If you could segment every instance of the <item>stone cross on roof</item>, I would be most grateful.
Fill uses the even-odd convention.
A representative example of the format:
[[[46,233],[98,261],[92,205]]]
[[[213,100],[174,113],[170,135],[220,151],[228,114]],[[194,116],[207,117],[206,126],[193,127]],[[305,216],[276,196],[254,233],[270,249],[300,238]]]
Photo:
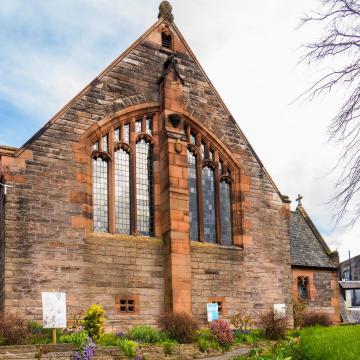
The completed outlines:
[[[168,18],[173,21],[174,17],[172,13],[172,7],[169,1],[162,1],[159,7],[159,11],[158,18],[164,17],[162,18]]]
[[[303,199],[303,196],[299,194],[298,193],[298,197],[296,199],[297,203],[298,201],[298,206],[302,206],[301,200]]]

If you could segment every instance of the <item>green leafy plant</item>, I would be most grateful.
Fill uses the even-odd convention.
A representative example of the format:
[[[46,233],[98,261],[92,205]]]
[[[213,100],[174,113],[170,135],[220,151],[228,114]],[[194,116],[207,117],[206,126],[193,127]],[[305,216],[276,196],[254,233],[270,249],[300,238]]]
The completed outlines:
[[[34,320],[30,320],[29,322],[28,320],[28,327],[30,332],[30,336],[28,342],[29,343],[37,345],[43,345],[52,343],[52,329],[45,328],[40,324]],[[57,334],[57,338],[59,338],[62,334],[62,330],[58,329],[56,330]]]
[[[74,346],[77,350],[82,349],[84,342],[86,342],[88,337],[88,335],[86,331],[82,330],[83,331],[80,331],[68,334],[64,334],[58,339],[59,343],[70,343],[74,345]]]
[[[164,354],[165,356],[169,356],[173,354],[175,349],[175,347],[177,343],[176,341],[167,339],[167,340],[160,341],[163,348]]]
[[[131,359],[137,356],[138,354],[138,344],[135,342],[131,340],[125,339],[120,339],[118,345],[126,356],[130,359]]]
[[[88,309],[84,317],[83,322],[84,329],[89,336],[91,338],[95,341],[97,341],[104,332],[104,323],[105,319],[104,316],[105,312],[102,306],[96,304],[92,304]]]
[[[147,343],[153,343],[158,342],[161,340],[161,336],[160,332],[156,329],[150,326],[146,325],[139,325],[133,327],[128,331],[127,335],[130,339]]]
[[[170,313],[162,316],[159,321],[160,326],[162,330],[168,334],[170,338],[175,340],[181,343],[191,343],[195,336],[196,330],[198,329],[198,325],[196,321],[189,315],[185,313]]]
[[[105,333],[100,336],[96,343],[99,345],[104,346],[119,346],[121,340],[123,340],[123,338],[116,335],[117,334],[111,333]]]
[[[212,335],[210,329],[202,329],[197,331],[195,339],[198,347],[201,352],[208,352],[210,349],[221,350],[221,346],[220,345],[217,341]]]

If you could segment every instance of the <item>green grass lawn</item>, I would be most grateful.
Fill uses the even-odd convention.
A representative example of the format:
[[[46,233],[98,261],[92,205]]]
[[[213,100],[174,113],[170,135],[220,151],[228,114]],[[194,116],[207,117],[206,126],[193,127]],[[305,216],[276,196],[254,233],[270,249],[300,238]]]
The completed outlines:
[[[360,325],[356,326],[345,326],[323,327],[309,327],[301,331],[301,337],[300,346],[302,355],[307,359],[316,360],[360,360]]]

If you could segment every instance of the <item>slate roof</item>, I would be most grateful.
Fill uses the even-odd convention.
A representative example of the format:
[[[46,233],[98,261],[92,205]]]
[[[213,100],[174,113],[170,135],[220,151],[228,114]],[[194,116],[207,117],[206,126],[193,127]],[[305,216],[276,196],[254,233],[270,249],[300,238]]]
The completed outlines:
[[[339,281],[340,286],[344,289],[360,289],[360,281]]]
[[[329,268],[335,268],[339,267],[331,261],[329,255],[331,252],[313,223],[302,206],[291,212],[289,224],[289,233],[291,249],[291,260],[293,266]]]

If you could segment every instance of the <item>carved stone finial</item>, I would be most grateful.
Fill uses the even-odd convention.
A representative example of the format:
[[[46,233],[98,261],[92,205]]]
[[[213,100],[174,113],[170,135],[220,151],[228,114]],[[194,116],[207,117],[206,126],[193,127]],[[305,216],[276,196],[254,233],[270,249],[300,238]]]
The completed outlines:
[[[172,20],[174,19],[174,17],[172,13],[172,7],[169,1],[162,1],[159,7],[159,11],[158,18],[164,17],[162,18],[168,18]]]

